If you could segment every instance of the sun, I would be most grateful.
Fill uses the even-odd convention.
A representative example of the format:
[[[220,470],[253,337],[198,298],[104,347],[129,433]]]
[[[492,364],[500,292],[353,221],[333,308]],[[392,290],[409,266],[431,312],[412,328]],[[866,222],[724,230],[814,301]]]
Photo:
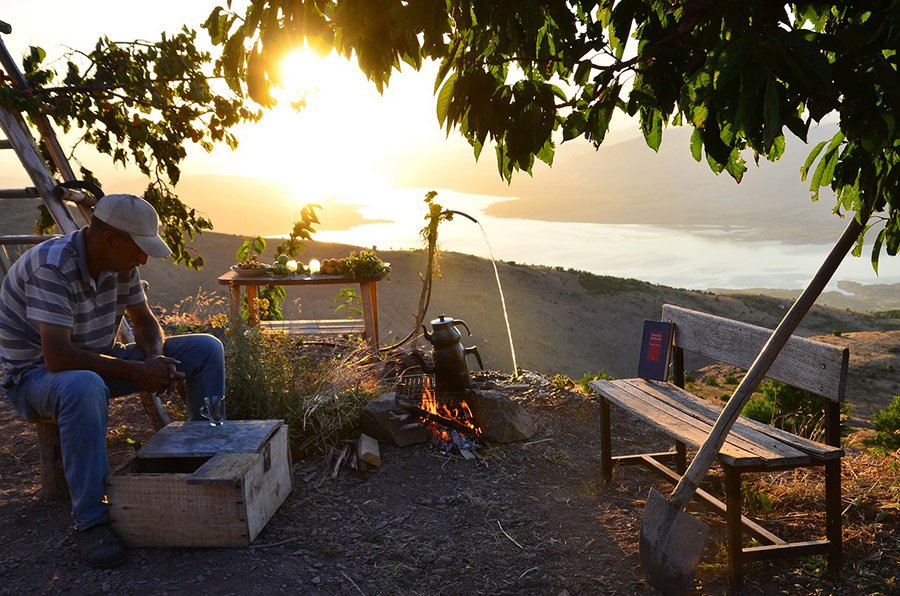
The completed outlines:
[[[276,94],[284,94],[294,99],[321,91],[322,87],[327,88],[340,83],[340,77],[336,73],[339,69],[336,64],[326,64],[327,57],[322,57],[307,47],[291,51],[285,55],[280,64],[280,72],[282,81],[280,93],[276,90]]]

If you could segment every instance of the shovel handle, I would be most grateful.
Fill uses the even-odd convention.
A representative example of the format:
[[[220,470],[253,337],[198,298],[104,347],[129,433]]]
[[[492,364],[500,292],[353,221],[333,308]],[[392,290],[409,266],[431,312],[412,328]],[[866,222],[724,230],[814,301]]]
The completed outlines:
[[[863,230],[868,217],[861,214],[859,218],[853,217],[815,275],[778,325],[723,409],[706,439],[670,497],[670,502],[683,509],[688,503],[709,469],[736,420],[750,396],[763,379],[774,361],[805,315],[819,296]]]

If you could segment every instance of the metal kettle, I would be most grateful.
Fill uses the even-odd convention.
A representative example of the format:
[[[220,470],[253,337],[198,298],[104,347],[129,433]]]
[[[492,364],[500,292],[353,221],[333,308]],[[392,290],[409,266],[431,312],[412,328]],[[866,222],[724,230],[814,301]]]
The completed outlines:
[[[476,346],[466,347],[461,343],[461,333],[456,327],[462,325],[470,336],[471,332],[464,320],[451,318],[442,314],[439,318],[431,321],[432,330],[430,333],[424,324],[422,327],[424,336],[433,346],[433,366],[428,366],[420,354],[413,352],[425,372],[433,372],[435,376],[435,383],[437,391],[464,391],[470,387],[470,378],[466,360],[467,354],[474,354],[481,369],[485,368]]]

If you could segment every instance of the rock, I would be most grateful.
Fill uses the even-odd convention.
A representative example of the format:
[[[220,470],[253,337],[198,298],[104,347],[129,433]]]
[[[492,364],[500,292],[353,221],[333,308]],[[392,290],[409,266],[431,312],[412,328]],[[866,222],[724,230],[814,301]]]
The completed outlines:
[[[496,442],[505,443],[525,440],[532,437],[536,431],[533,418],[525,408],[499,391],[486,391],[472,390],[470,396],[470,403],[475,423],[482,431],[485,439]]]
[[[428,430],[421,426],[415,427],[404,427],[408,421],[402,423],[395,418],[394,412],[396,408],[394,392],[387,392],[370,401],[363,409],[361,413],[361,424],[362,432],[379,441],[389,441],[400,447],[425,442],[428,438]]]

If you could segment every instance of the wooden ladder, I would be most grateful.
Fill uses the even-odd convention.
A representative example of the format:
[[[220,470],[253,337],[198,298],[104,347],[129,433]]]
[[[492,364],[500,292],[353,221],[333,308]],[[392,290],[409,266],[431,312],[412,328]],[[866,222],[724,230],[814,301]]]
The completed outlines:
[[[0,189],[0,200],[41,199],[59,230],[64,234],[74,232],[90,221],[91,210],[98,198],[90,193],[66,187],[56,183],[29,126],[22,114],[0,106],[0,126],[7,138],[0,140],[0,150],[14,150],[21,163],[31,179],[33,186],[19,189]],[[65,183],[77,183],[77,179],[59,142],[49,119],[45,114],[32,117],[32,122],[40,140],[44,143],[53,165]],[[16,254],[14,247],[35,245],[54,236],[30,235],[0,235],[0,279],[5,276]],[[13,59],[0,36],[0,65],[14,88],[23,91],[31,88]],[[157,430],[169,423],[170,419],[158,395],[142,392],[141,399],[152,426]],[[133,332],[124,318],[119,330],[120,338],[127,342],[133,340]],[[11,34],[11,25],[0,20],[0,34]],[[71,203],[75,208],[80,224],[67,203]]]

